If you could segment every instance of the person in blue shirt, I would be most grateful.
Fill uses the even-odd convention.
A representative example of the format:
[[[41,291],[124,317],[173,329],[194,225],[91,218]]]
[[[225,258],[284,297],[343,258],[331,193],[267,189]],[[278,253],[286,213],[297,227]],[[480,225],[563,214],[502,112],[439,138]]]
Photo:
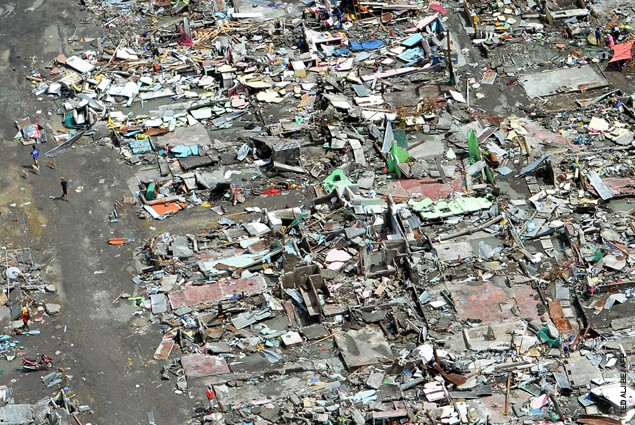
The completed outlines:
[[[64,177],[60,177],[62,190],[63,191],[62,196],[62,200],[69,202],[68,201],[68,182],[66,181]]]
[[[40,152],[34,145],[32,148],[31,154],[33,161],[33,166],[39,173],[39,158]]]

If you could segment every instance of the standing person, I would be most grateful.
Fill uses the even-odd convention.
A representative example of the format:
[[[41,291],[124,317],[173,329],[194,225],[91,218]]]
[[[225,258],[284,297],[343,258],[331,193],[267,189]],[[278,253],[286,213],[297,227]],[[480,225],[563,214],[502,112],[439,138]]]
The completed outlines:
[[[64,177],[60,177],[62,190],[63,192],[62,196],[62,200],[64,200],[68,202],[68,183],[65,179]]]
[[[33,161],[33,167],[39,174],[40,169],[39,166],[39,159],[40,151],[34,146],[32,146],[31,154]]]
[[[30,315],[28,307],[26,305],[22,307],[22,312],[23,328],[27,330],[29,330],[28,322],[30,318]]]
[[[599,48],[602,44],[602,33],[600,27],[597,27],[595,30],[595,36],[597,45]]]
[[[608,47],[612,47],[616,44],[615,43],[613,36],[611,34],[607,34],[607,45]]]
[[[212,385],[208,385],[207,389],[206,390],[206,394],[208,402],[208,409],[211,413],[213,410],[215,406],[215,401],[214,403],[215,396],[214,394]]]

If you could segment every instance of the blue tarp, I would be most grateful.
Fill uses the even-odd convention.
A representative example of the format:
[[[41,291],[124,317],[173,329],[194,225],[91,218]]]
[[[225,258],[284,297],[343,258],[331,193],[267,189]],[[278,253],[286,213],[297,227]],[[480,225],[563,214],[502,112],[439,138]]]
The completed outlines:
[[[415,33],[409,37],[401,43],[403,46],[410,47],[417,46],[415,45],[420,44],[423,39],[423,36],[419,33]]]
[[[361,42],[354,41],[350,41],[350,46],[352,51],[356,51],[371,50],[380,48],[385,46],[384,42],[380,40],[373,40],[371,41],[359,41]]]
[[[410,62],[414,60],[424,56],[425,53],[422,47],[416,47],[415,48],[409,49],[398,55],[398,58],[404,62]]]
[[[177,146],[173,147],[170,151],[176,158],[183,158],[187,157],[191,155],[196,156],[198,156],[199,152],[199,148],[197,144],[192,146]]]
[[[140,154],[150,152],[154,150],[151,142],[149,138],[147,139],[135,140],[129,141],[129,145],[134,155],[135,154]]]
[[[139,129],[135,129],[137,130],[133,130],[125,132],[123,134],[124,137],[134,137],[138,134],[139,134],[143,132],[143,130]]]
[[[350,49],[346,48],[341,48],[333,51],[333,56],[340,57],[348,57],[350,54]]]

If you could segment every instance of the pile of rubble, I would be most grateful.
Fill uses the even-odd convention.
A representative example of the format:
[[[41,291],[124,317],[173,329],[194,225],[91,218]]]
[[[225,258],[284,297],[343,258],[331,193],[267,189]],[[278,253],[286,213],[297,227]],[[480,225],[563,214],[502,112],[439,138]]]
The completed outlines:
[[[610,294],[620,283],[602,284],[597,276],[626,268],[624,235],[599,227],[593,232],[578,225],[557,219],[571,213],[567,202],[546,194],[533,214],[523,200],[495,203],[460,197],[437,207],[451,218],[443,223],[434,223],[424,216],[436,207],[418,213],[408,205],[375,199],[376,214],[340,195],[332,209],[263,211],[259,220],[237,223],[226,219],[209,235],[172,236],[165,234],[146,243],[143,253],[144,272],[133,280],[142,287],[132,299],[152,312],[153,321],[163,324],[163,338],[154,358],[167,361],[164,377],[176,376],[178,392],[212,382],[225,413],[212,416],[229,424],[259,417],[272,423],[301,421],[326,423],[348,417],[361,424],[372,418],[402,418],[471,422],[488,416],[493,423],[505,423],[511,414],[525,420],[561,418],[599,413],[597,406],[613,405],[616,413],[620,408],[619,392],[626,387],[628,400],[634,393],[630,386],[620,385],[620,375],[629,369],[633,358],[624,352],[634,335],[629,331],[631,290]],[[623,215],[613,214],[607,221],[624,220]],[[350,184],[333,193],[352,192]],[[425,222],[429,225],[425,236],[418,231]],[[474,213],[465,221],[460,215]]]
[[[88,406],[80,406],[72,399],[73,395],[69,390],[61,390],[53,396],[45,398],[32,405],[28,404],[15,404],[14,395],[10,387],[3,385],[0,388],[0,422],[14,425],[69,425],[72,423],[81,423],[78,414],[91,411]]]
[[[61,305],[50,300],[57,292],[56,286],[45,281],[42,272],[42,266],[34,263],[31,249],[6,249],[2,253],[3,277],[6,283],[4,290],[0,294],[0,321],[4,324],[9,323],[0,334],[0,353],[9,364],[19,368],[18,362],[23,358],[36,355],[27,346],[27,338],[42,334],[46,326],[60,313]],[[80,423],[78,415],[91,412],[90,407],[79,403],[72,388],[71,377],[67,372],[71,369],[62,366],[57,358],[52,360],[54,370],[41,377],[42,384],[47,388],[55,390],[55,394],[34,404],[16,403],[13,388],[4,385],[0,386],[0,422],[18,425],[49,425]],[[28,319],[26,325],[21,314],[25,308],[28,313]]]
[[[5,323],[9,322],[12,326],[5,328],[6,334],[0,334],[0,353],[12,361],[17,355],[21,355],[19,337],[29,335],[39,335],[40,331],[36,329],[24,329],[21,314],[22,307],[27,307],[31,314],[31,321],[41,326],[46,323],[48,317],[57,315],[60,311],[60,305],[49,300],[57,291],[56,285],[45,282],[41,272],[42,266],[33,262],[32,254],[30,249],[7,249],[0,252],[3,265],[3,275],[5,282],[5,288],[0,294],[0,322]]]
[[[200,416],[201,422],[228,423],[577,423],[596,424],[627,423],[635,414],[632,364],[635,333],[632,322],[635,225],[632,220],[634,124],[633,96],[612,86],[600,63],[629,59],[634,37],[626,30],[630,15],[606,16],[581,4],[509,2],[451,4],[466,15],[457,18],[438,2],[419,3],[321,2],[301,10],[292,5],[249,3],[249,13],[221,2],[88,2],[98,21],[108,27],[108,36],[73,41],[80,52],[73,57],[59,56],[46,68],[30,75],[36,95],[63,98],[63,130],[46,133],[59,144],[45,154],[52,158],[85,137],[117,147],[126,161],[137,168],[128,182],[130,191],[109,217],[115,223],[127,204],[140,205],[139,217],[164,219],[188,208],[210,209],[211,231],[184,235],[164,233],[147,241],[136,258],[139,274],[126,298],[147,309],[163,335],[154,359],[164,361],[163,378],[176,380],[175,392],[202,399],[205,386],[212,384],[221,409]],[[508,91],[529,100],[492,111],[488,104]],[[623,28],[612,49],[594,35],[599,24],[603,31]],[[29,120],[17,123],[23,143],[41,139]],[[465,34],[449,30],[464,24]],[[113,239],[111,245],[133,242]]]

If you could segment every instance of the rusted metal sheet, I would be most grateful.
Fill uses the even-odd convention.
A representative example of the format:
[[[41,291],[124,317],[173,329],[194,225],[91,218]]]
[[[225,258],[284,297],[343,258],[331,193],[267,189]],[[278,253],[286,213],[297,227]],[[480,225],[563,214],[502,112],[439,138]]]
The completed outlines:
[[[580,423],[590,425],[619,425],[622,423],[620,420],[605,416],[597,415],[580,415],[577,421]]]
[[[185,374],[189,378],[195,378],[227,374],[231,372],[224,358],[210,356],[205,354],[189,354],[191,355],[182,356],[181,361]]]
[[[159,360],[164,360],[168,358],[174,346],[174,340],[178,331],[178,328],[174,328],[165,333],[161,343],[157,348],[154,355],[154,359]]]
[[[249,278],[233,280],[226,282],[220,282],[199,286],[194,286],[175,291],[169,294],[170,304],[173,309],[198,305],[203,303],[216,302],[230,299],[236,296],[243,295],[247,296],[262,293],[268,288],[264,277],[259,276]]]
[[[433,178],[423,178],[421,179],[412,179],[392,181],[387,183],[384,189],[378,191],[379,193],[386,194],[390,194],[394,197],[410,197],[414,194],[417,193],[429,198],[434,201],[445,198],[452,193],[460,192],[464,190],[464,182],[463,178],[457,178],[449,180],[445,184]]]
[[[564,313],[561,305],[559,301],[555,300],[548,303],[549,312],[552,320],[559,332],[567,332],[572,330],[572,326],[568,319],[564,318]]]
[[[154,355],[154,359],[159,360],[164,360],[168,358],[174,345],[174,341],[171,339],[164,339],[157,348]]]
[[[224,328],[220,327],[216,327],[212,328],[206,328],[204,331],[205,337],[213,340],[217,340],[221,338],[225,332]]]
[[[481,84],[484,84],[493,85],[495,81],[498,74],[494,71],[486,71],[483,76],[482,81],[481,79]]]
[[[486,128],[479,134],[477,138],[479,143],[482,143],[488,138],[495,133],[498,129],[498,127],[490,127]]]
[[[630,196],[635,195],[635,179],[621,178],[603,178],[602,181],[605,186],[616,196]]]

